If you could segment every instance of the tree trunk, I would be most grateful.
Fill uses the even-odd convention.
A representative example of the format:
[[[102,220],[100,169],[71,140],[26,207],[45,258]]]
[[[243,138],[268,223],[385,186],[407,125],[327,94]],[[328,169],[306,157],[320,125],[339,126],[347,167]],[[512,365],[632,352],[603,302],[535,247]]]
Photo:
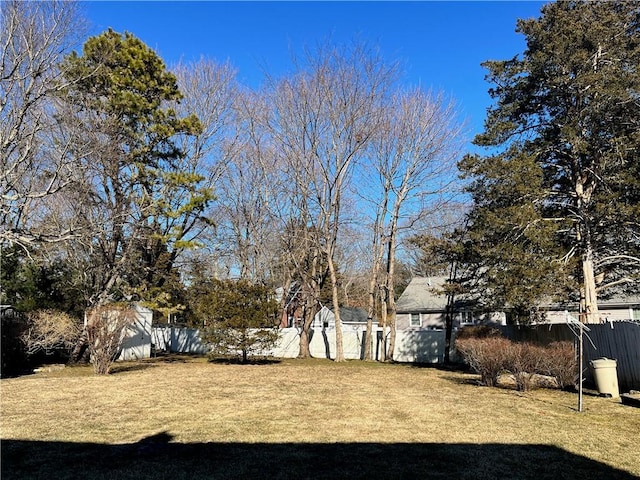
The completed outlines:
[[[333,259],[329,256],[328,263],[332,287],[332,297],[335,321],[336,337],[336,349],[335,362],[345,362],[343,342],[343,338],[340,315],[339,298],[337,275]]]
[[[382,335],[382,344],[380,350],[380,362],[386,362],[387,358],[387,294],[386,287],[384,292],[383,290],[383,297],[381,301],[381,313]]]
[[[583,255],[582,262],[583,283],[584,295],[584,301],[585,323],[600,323],[600,318],[597,297],[596,285],[594,272],[593,257],[593,253],[589,244]]]
[[[303,312],[303,323],[300,334],[300,346],[298,358],[311,358],[310,347],[310,331],[314,316],[315,316],[316,310],[313,306],[312,301],[306,301]]]
[[[403,197],[402,193],[397,200],[394,209],[394,214],[390,226],[390,233],[388,242],[387,265],[386,285],[387,307],[387,319],[390,330],[389,345],[387,355],[387,361],[393,361],[396,337],[396,314],[395,291],[395,258],[399,212],[400,207]]]
[[[454,307],[455,298],[455,294],[451,284],[456,279],[457,273],[457,262],[453,261],[450,266],[449,275],[449,288],[447,292],[447,302],[445,314],[445,342],[444,363],[446,364],[450,363],[451,341],[452,340]]]
[[[76,363],[80,361],[84,355],[88,347],[88,334],[86,326],[82,330],[81,334],[78,338],[72,351],[70,357],[70,363]]]
[[[449,293],[447,296],[447,304],[445,312],[445,340],[444,363],[446,364],[450,363],[450,357],[451,345],[453,326],[453,294]]]
[[[389,345],[387,357],[387,361],[393,361],[394,357],[395,350],[396,334],[396,311],[395,300],[393,294],[389,297],[388,318],[389,326],[390,330],[389,339]]]
[[[582,286],[584,301],[584,307],[585,323],[599,323],[600,320],[598,308],[596,286],[594,270],[593,247],[590,226],[588,222],[588,214],[587,207],[591,200],[594,188],[594,184],[585,185],[586,179],[579,174],[575,189],[577,201],[577,209],[580,213],[581,221],[577,228],[576,236],[579,245],[581,245],[582,253],[581,257],[582,263]]]
[[[366,332],[366,339],[364,355],[364,360],[373,360],[372,351],[372,330],[373,318],[375,311],[375,292],[377,281],[377,270],[374,266],[374,271],[369,283],[368,302]]]

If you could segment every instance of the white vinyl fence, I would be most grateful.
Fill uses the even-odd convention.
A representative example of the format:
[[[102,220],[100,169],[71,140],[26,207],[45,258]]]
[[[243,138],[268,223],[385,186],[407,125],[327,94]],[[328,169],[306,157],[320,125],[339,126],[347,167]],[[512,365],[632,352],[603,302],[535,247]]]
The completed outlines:
[[[196,329],[168,325],[166,326],[157,326],[152,328],[151,341],[157,351],[177,353],[198,354],[206,354],[209,350],[208,346],[202,341],[200,331]]]
[[[394,360],[401,362],[440,363],[444,362],[445,331],[397,331]],[[199,330],[174,326],[153,327],[151,338],[156,350],[175,353],[204,354],[208,353],[208,348],[201,338]],[[314,358],[335,359],[336,347],[336,330],[331,328],[311,329],[310,352]],[[343,325],[343,346],[345,359],[363,359],[366,345],[366,328],[362,325]],[[272,350],[260,353],[262,355],[283,358],[296,358],[299,353],[299,330],[295,328],[280,329],[279,342]],[[381,330],[375,331],[372,337],[372,350],[376,359],[380,359],[384,343]]]

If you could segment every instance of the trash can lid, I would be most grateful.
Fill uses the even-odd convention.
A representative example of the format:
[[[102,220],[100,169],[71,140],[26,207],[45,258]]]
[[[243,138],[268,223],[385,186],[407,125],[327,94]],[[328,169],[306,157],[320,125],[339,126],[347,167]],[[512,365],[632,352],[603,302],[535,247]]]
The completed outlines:
[[[605,357],[600,358],[592,360],[590,363],[595,367],[609,367],[616,366],[617,362],[617,360],[613,359],[609,359]]]

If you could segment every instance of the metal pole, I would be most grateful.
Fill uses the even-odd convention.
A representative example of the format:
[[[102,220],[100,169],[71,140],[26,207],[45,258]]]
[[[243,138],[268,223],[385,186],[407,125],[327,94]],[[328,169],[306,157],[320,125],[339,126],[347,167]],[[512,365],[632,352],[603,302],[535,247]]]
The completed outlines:
[[[582,412],[583,408],[583,329],[583,313],[582,312],[579,317],[580,319],[579,346],[579,358],[578,362],[579,374],[579,381],[578,404],[578,412]]]

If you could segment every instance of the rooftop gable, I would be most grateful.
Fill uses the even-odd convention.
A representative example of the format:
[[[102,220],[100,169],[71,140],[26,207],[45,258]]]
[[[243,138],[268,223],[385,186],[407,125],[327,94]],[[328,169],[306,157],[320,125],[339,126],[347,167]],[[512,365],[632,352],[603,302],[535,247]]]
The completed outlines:
[[[442,293],[444,286],[447,282],[447,277],[442,276],[440,277],[414,277],[396,302],[396,308],[398,313],[403,313],[429,311],[444,311],[447,304],[447,296]]]

